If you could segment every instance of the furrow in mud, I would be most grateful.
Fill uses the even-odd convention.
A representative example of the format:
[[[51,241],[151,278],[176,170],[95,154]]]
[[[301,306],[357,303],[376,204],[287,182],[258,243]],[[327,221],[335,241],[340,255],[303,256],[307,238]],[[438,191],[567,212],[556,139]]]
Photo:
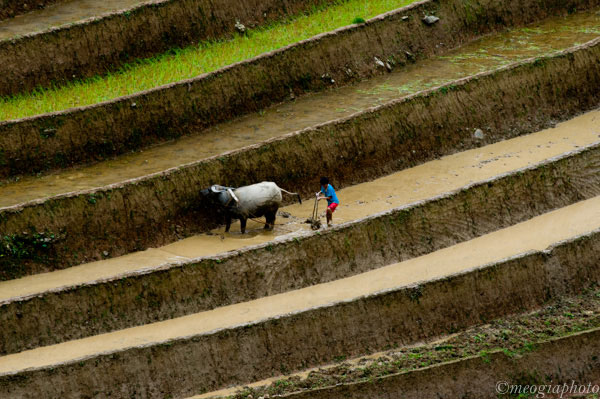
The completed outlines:
[[[218,254],[219,236],[200,236],[180,244],[189,254],[166,248],[165,254],[171,254],[171,259],[151,251],[133,255],[120,261],[133,267],[111,270],[114,259],[81,266],[68,270],[0,283],[0,321],[4,327],[0,332],[0,353],[4,354],[185,315],[339,279],[371,270],[393,262],[414,258],[518,223],[552,210],[600,195],[600,144],[596,143],[503,173],[501,165],[478,155],[469,155],[489,165],[490,176],[420,200],[409,197],[405,205],[346,222],[334,229],[313,233],[300,230],[279,240],[273,235],[258,236],[250,242],[266,242],[243,249],[245,241],[229,236],[224,240],[233,242],[230,252]],[[356,187],[358,192],[379,192],[375,197],[346,194],[344,189],[339,192],[340,199],[353,203],[342,205],[336,216],[348,214],[351,207],[360,208],[356,198],[366,202],[366,209],[382,209],[378,203],[394,194],[390,187],[387,191],[382,187],[400,183],[406,191],[412,191],[431,180],[439,169],[452,169],[457,165],[444,159],[431,165],[431,176],[419,177],[413,170],[407,170],[386,178]],[[528,151],[544,152],[539,147],[550,142],[567,139],[564,135],[576,128],[567,124],[554,131],[541,132],[524,153],[501,153],[488,146],[480,152],[494,158],[524,157]],[[302,217],[307,207],[291,206],[285,209],[297,220]],[[213,256],[202,256],[193,250],[205,246],[216,248]],[[284,231],[298,228],[292,223],[280,227]],[[509,146],[527,148],[526,144],[505,142]],[[582,146],[583,140],[573,142],[574,147]],[[477,160],[470,168],[482,168]],[[600,133],[600,119],[594,137]],[[82,326],[73,331],[72,325]],[[404,183],[416,179],[412,185]]]
[[[583,9],[598,5],[597,0],[571,0],[567,3],[556,0],[503,1],[483,0],[465,5],[461,0],[449,0],[444,2],[426,1],[373,18],[366,23],[339,29],[188,80],[91,106],[0,123],[0,147],[3,151],[0,176],[4,177],[65,167],[70,165],[102,159],[172,138],[200,131],[207,127],[288,99],[291,91],[296,95],[329,87],[332,79],[339,85],[385,72],[374,58],[402,67],[415,59],[443,53],[487,32],[536,21],[548,16],[574,9]],[[442,18],[433,26],[427,26],[421,20],[424,14],[432,13]]]
[[[600,212],[599,199],[595,198],[461,244],[410,260],[348,278],[171,320],[0,357],[0,393],[7,395],[69,398],[95,394],[124,396],[185,396],[213,390],[232,384],[240,384],[329,362],[338,356],[359,356],[396,345],[406,345],[466,328],[509,314],[537,308],[550,299],[573,294],[596,285],[600,280],[600,270],[596,267],[600,254],[598,216]],[[565,226],[568,220],[569,229],[551,229],[556,225]],[[543,231],[549,234],[530,235],[531,231]]]
[[[334,170],[338,187],[367,180],[434,159],[443,155],[531,132],[597,106],[599,101],[596,88],[600,83],[600,38],[555,55],[519,63],[491,72],[464,79],[359,113],[351,117],[307,129],[192,164],[101,188],[71,193],[0,209],[0,232],[32,245],[39,243],[29,237],[42,235],[44,245],[30,248],[31,258],[21,258],[12,277],[66,267],[102,257],[104,252],[114,256],[174,241],[183,236],[215,227],[213,212],[200,200],[198,189],[219,182],[239,186],[263,180],[272,180],[289,189],[307,195],[314,193],[314,179],[326,170]],[[473,137],[472,130],[480,125],[489,127],[483,140]]]

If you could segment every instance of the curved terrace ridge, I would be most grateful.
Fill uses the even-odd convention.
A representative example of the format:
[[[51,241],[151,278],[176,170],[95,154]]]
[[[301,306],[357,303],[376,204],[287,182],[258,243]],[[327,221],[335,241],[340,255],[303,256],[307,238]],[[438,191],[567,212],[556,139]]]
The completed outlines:
[[[0,332],[0,354],[61,342],[66,334],[71,339],[179,316],[345,277],[381,267],[391,262],[413,258],[512,225],[553,210],[599,194],[598,162],[600,147],[598,140],[600,111],[593,111],[550,129],[459,153],[378,179],[338,190],[344,201],[336,215],[336,228],[310,233],[303,219],[310,211],[310,204],[292,205],[283,208],[290,216],[280,221],[273,232],[263,233],[261,225],[249,223],[250,233],[242,237],[234,225],[234,233],[224,234],[222,227],[208,235],[197,235],[166,246],[58,271],[30,276],[0,283],[0,317],[7,329]],[[87,326],[73,333],[70,326],[80,324]],[[54,314],[41,320],[36,316],[40,313]],[[13,316],[17,308],[22,313],[19,318]],[[79,313],[70,311],[76,302]],[[108,306],[113,315],[106,318]]]
[[[114,256],[175,241],[183,230],[185,236],[209,229],[216,223],[213,213],[202,207],[197,188],[215,183],[215,179],[237,186],[263,180],[274,180],[285,184],[286,188],[308,195],[315,176],[326,166],[320,149],[329,148],[329,158],[344,161],[336,163],[338,188],[353,182],[363,181],[424,162],[433,158],[481,145],[464,126],[494,126],[485,142],[489,143],[538,130],[553,121],[561,120],[598,106],[596,83],[600,71],[589,66],[598,64],[600,38],[591,42],[554,55],[460,80],[454,87],[446,86],[366,111],[343,123],[336,121],[330,124],[297,132],[218,157],[124,184],[111,186],[108,190],[82,193],[41,201],[31,205],[2,210],[0,224],[6,233],[19,235],[34,228],[60,233],[61,241],[51,245],[53,268],[64,268],[88,260],[102,258],[102,250]],[[48,268],[40,262],[30,264],[34,274]],[[572,92],[578,92],[577,98],[569,97]],[[442,124],[446,134],[439,136]],[[412,153],[417,142],[419,151]]]
[[[35,11],[17,18],[0,22],[0,57],[8,62],[2,64],[0,79],[0,96],[14,94],[43,86],[63,84],[77,78],[83,78],[116,70],[121,66],[138,58],[150,57],[173,48],[177,48],[204,41],[219,40],[236,34],[236,22],[240,21],[252,28],[263,26],[317,10],[322,10],[333,4],[339,4],[338,0],[248,0],[241,2],[237,0],[160,0],[152,1],[130,0],[109,0],[100,2],[92,0],[73,0],[43,10]],[[402,0],[376,0],[380,3],[402,3]]]
[[[394,59],[398,66],[409,61],[414,54],[429,55],[446,52],[446,49],[494,28],[487,23],[487,19],[478,21],[482,26],[468,26],[465,31],[464,16],[452,13],[457,4],[444,3],[448,10],[439,10],[438,14],[445,19],[445,23],[431,29],[420,21],[422,12],[431,9],[433,3],[423,2],[375,18],[364,24],[339,29],[223,68],[194,78],[96,105],[0,123],[0,145],[4,150],[4,174],[24,173],[65,166],[92,159],[100,159],[181,135],[188,135],[225,120],[260,109],[290,97],[290,90],[296,93],[312,90],[322,90],[332,85],[322,76],[328,76],[340,85],[367,76],[384,73],[374,61],[375,56],[381,59]],[[505,16],[517,25],[534,16],[524,15],[527,10],[514,11],[512,2],[500,10],[489,11],[488,18]],[[38,151],[35,158],[16,143],[24,143]],[[371,44],[373,37],[379,37],[379,49]],[[447,45],[440,47],[437,43],[443,39]],[[209,95],[216,92],[223,93],[219,96]],[[408,21],[402,18],[412,14]],[[315,64],[314,59],[322,60]]]
[[[364,116],[375,115],[420,98],[425,98],[440,93],[444,94],[451,90],[456,90],[462,86],[474,84],[487,78],[506,73],[512,70],[517,70],[530,65],[542,65],[546,62],[600,46],[600,37],[586,43],[572,47],[545,56],[528,58],[504,65],[498,68],[481,72],[444,83],[438,86],[420,90],[397,98],[392,96],[390,100],[383,103],[367,107],[361,111],[351,112],[346,116],[327,121],[291,132],[282,131],[280,135],[259,142],[213,154],[181,164],[174,164],[156,171],[140,176],[133,176],[108,184],[101,184],[91,183],[88,188],[70,191],[50,191],[46,194],[42,194],[39,190],[54,190],[55,184],[52,180],[55,175],[51,175],[47,180],[36,178],[23,180],[0,187],[0,192],[3,198],[0,202],[0,211],[12,211],[41,204],[47,201],[97,193],[116,189],[124,186],[152,181],[157,178],[164,178],[188,169],[192,169],[200,165],[230,157],[238,156],[251,151],[269,146],[270,144],[287,141],[295,136],[302,136],[316,131],[325,130],[337,126],[342,126]],[[74,179],[71,173],[67,171],[65,176],[58,175],[60,180],[65,180],[67,185],[72,186]],[[16,202],[9,203],[11,196],[11,187],[23,186],[23,190],[17,190]],[[92,172],[83,173],[92,179],[100,173],[91,165]],[[143,153],[132,163],[139,163],[142,158],[149,157]],[[72,174],[79,175],[81,171],[76,169]],[[24,194],[26,198],[20,199],[18,193]],[[242,127],[234,124],[234,130]],[[375,86],[373,90],[377,92],[379,87]],[[245,124],[246,120],[240,123]],[[39,181],[39,185],[34,184]]]

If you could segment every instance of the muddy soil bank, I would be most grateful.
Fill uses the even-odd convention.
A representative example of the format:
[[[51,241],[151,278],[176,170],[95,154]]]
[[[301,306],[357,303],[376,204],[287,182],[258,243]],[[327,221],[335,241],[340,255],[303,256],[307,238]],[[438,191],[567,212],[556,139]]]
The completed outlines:
[[[600,144],[565,157],[529,167],[449,194],[342,225],[332,230],[299,236],[196,261],[183,262],[127,275],[116,275],[107,281],[96,281],[4,301],[0,307],[0,355],[181,316],[335,280],[429,253],[529,219],[544,213],[600,194]]]
[[[105,353],[35,368],[15,370],[0,376],[0,392],[6,396],[60,398],[101,395],[119,397],[142,397],[187,396],[217,389],[232,384],[241,384],[330,362],[338,356],[359,356],[396,346],[404,346],[478,325],[506,315],[538,308],[550,299],[576,294],[600,283],[600,270],[596,267],[600,256],[599,230],[565,241],[543,251],[533,251],[446,277],[327,305],[252,323],[160,343],[149,342],[111,353]],[[588,356],[579,351],[577,356]]]
[[[466,4],[459,0],[426,1],[374,18],[366,23],[340,29],[192,79],[93,106],[0,123],[0,146],[3,150],[0,166],[0,177],[37,172],[104,158],[183,135],[197,133],[206,127],[287,99],[291,91],[297,95],[307,91],[322,90],[332,85],[321,76],[327,75],[340,85],[386,71],[375,63],[375,57],[397,67],[410,63],[415,59],[441,53],[491,31],[538,21],[547,16],[599,5],[598,0],[573,0],[515,1],[481,0]],[[421,21],[423,14],[437,14],[442,20],[433,26],[427,26]],[[27,66],[35,64],[28,55]],[[40,53],[46,58],[50,50]]]
[[[147,1],[133,7],[126,5],[123,9],[63,26],[0,41],[0,59],[6,60],[1,66],[0,83],[0,96],[13,94],[52,84],[63,84],[76,78],[83,78],[106,73],[138,58],[148,57],[175,47],[182,47],[199,41],[219,39],[235,33],[235,24],[238,20],[248,27],[262,25],[309,10],[313,7],[330,3],[332,0],[251,0],[247,1],[229,0],[164,0],[160,1]]]
[[[40,9],[55,3],[67,1],[65,0],[0,0],[0,21],[3,20],[38,9]]]
[[[318,399],[353,399],[366,398],[391,399],[400,397],[420,399],[422,398],[457,397],[468,399],[507,397],[518,397],[520,391],[510,391],[512,385],[516,385],[515,389],[519,389],[518,384],[523,391],[526,386],[536,385],[537,390],[541,385],[553,385],[552,389],[559,389],[558,393],[562,392],[563,384],[567,390],[574,384],[587,387],[591,381],[592,386],[600,380],[600,361],[596,355],[600,349],[600,328],[544,342],[530,342],[532,349],[521,355],[513,356],[500,350],[486,352],[482,355],[416,370],[374,379],[365,382],[342,384],[337,386],[272,397],[299,399],[303,398]],[[502,395],[497,392],[498,382],[505,382],[509,385],[500,385],[501,389],[509,389]],[[551,391],[546,391],[545,397],[559,397],[551,395]]]
[[[430,160],[443,155],[531,132],[597,106],[599,101],[596,88],[600,85],[600,38],[560,54],[520,63],[489,73],[482,74],[414,95],[342,120],[335,121],[192,164],[96,190],[73,193],[2,209],[0,213],[0,231],[23,240],[23,232],[53,234],[55,239],[47,243],[45,251],[32,259],[22,258],[13,263],[12,277],[65,267],[93,259],[101,259],[104,250],[114,256],[174,241],[179,237],[210,229],[216,222],[213,211],[200,201],[198,189],[218,182],[238,186],[269,179],[306,196],[312,195],[316,177],[324,170],[335,170],[339,187],[367,180]],[[472,129],[483,126],[490,127],[484,140],[473,138]]]
[[[425,343],[378,352],[361,357],[341,360],[335,363],[278,378],[254,382],[246,387],[231,388],[188,398],[195,399],[226,397],[233,399],[247,399],[278,395],[297,397],[312,397],[310,393],[315,392],[314,397],[323,396],[327,390],[336,398],[336,393],[355,388],[349,385],[356,383],[372,383],[383,378],[398,378],[404,373],[432,366],[442,366],[446,363],[478,357],[484,362],[488,362],[490,353],[501,352],[514,360],[513,364],[518,364],[522,356],[539,349],[549,341],[559,339],[568,341],[574,334],[585,332],[592,335],[600,326],[600,292],[592,289],[574,297],[563,297],[545,304],[543,308],[535,311],[497,319],[488,324],[478,326]],[[513,375],[495,374],[496,379],[515,384],[539,384],[555,382],[561,378],[550,374],[551,381],[542,371],[523,374],[507,367],[503,372],[509,372]],[[492,391],[487,394],[481,393],[476,397],[492,397]],[[362,397],[378,397],[374,392]],[[561,357],[560,351],[548,358]],[[460,384],[468,390],[470,384]],[[347,387],[335,387],[338,385],[348,385]],[[447,393],[444,397],[455,397]],[[323,392],[316,390],[326,388]],[[462,392],[458,397],[464,397]]]

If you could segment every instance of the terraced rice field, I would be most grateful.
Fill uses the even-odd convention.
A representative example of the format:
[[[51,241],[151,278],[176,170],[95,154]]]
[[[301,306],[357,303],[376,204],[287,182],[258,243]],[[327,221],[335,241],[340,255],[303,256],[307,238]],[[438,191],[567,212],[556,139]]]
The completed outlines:
[[[205,2],[198,0],[90,3],[82,0],[31,3],[31,13],[11,3],[0,24],[4,98],[0,105],[0,347],[0,398],[137,398],[280,397],[335,398],[518,397],[498,386],[600,385],[598,302],[600,245],[600,3],[593,0],[551,1],[369,1]],[[199,192],[214,183],[237,187],[267,180],[303,195],[304,204],[284,203],[272,230],[265,230],[262,220],[250,220],[245,235],[237,223],[225,233],[222,216]],[[329,175],[340,199],[333,226],[313,231],[307,222],[320,175]],[[56,68],[40,59],[47,50],[53,45]],[[75,51],[83,42],[90,48],[101,42],[102,52]],[[440,19],[426,24],[424,15]]]

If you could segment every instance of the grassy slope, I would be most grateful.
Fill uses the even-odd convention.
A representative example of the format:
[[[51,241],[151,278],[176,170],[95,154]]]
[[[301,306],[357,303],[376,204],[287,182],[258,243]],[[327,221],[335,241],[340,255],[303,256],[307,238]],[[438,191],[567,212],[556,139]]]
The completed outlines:
[[[348,0],[327,8],[314,9],[311,13],[265,27],[247,31],[247,35],[211,42],[204,42],[182,49],[174,49],[167,53],[127,65],[116,72],[80,81],[75,81],[67,86],[36,90],[32,93],[25,93],[9,98],[0,99],[0,120],[8,120],[80,106],[93,104],[170,83],[193,77],[261,54],[334,29],[410,4],[416,0]]]

